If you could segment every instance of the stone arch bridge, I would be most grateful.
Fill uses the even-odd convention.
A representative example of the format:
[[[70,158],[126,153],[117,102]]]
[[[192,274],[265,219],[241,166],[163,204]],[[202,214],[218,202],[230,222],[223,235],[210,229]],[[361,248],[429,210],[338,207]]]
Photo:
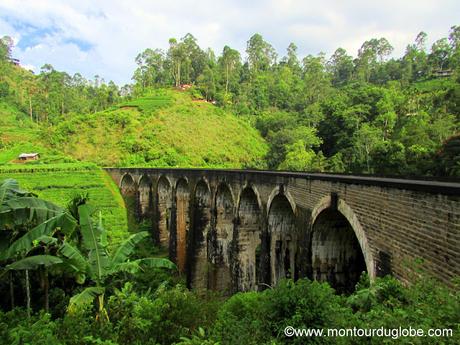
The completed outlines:
[[[414,262],[421,263],[426,271],[450,286],[452,277],[460,275],[460,183],[341,175],[238,170],[107,168],[107,171],[118,185],[125,200],[130,200],[131,208],[137,219],[150,221],[152,234],[158,244],[169,251],[170,257],[186,275],[189,286],[198,289],[213,289],[227,293],[260,289],[268,285],[273,286],[281,279],[287,277],[295,279],[303,277],[329,282],[341,292],[351,291],[363,271],[367,271],[371,278],[391,274],[404,281],[410,281],[416,273]]]

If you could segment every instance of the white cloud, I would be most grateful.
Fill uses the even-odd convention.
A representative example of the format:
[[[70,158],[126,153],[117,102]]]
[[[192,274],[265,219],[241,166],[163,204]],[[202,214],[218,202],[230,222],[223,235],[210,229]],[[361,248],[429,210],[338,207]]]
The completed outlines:
[[[300,55],[315,54],[321,51],[331,54],[337,47],[343,47],[354,55],[364,41],[373,37],[386,37],[395,48],[395,55],[399,56],[421,30],[427,32],[431,41],[447,35],[451,25],[455,25],[460,17],[460,2],[448,0],[388,0],[384,2],[351,0],[347,1],[335,0],[311,1],[292,0],[248,1],[185,0],[153,1],[148,0],[126,1],[104,0],[100,1],[80,0],[61,1],[57,0],[37,1],[2,0],[0,7],[0,32],[14,37],[17,42],[27,43],[34,26],[38,31],[38,42],[15,48],[14,54],[26,65],[40,66],[50,62],[55,68],[73,73],[78,71],[90,79],[96,74],[119,83],[128,83],[135,67],[134,57],[147,47],[167,49],[169,37],[179,38],[189,32],[196,36],[202,48],[211,47],[219,53],[226,43],[244,53],[246,42],[253,33],[259,32],[276,47],[281,57],[290,42],[298,44]],[[87,46],[79,46],[77,42],[85,42]],[[21,22],[29,27],[21,27]]]
[[[34,73],[37,69],[36,66],[28,64],[21,64],[22,67],[27,70],[34,71]]]

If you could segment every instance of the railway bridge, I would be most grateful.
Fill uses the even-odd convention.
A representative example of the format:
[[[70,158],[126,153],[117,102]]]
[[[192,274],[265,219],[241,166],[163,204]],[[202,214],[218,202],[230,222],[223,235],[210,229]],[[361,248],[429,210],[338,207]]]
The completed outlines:
[[[258,290],[268,285],[272,286],[285,277],[296,279],[302,277],[328,282],[339,291],[351,291],[364,270],[371,278],[391,274],[404,281],[410,281],[417,273],[415,263],[440,280],[450,285],[452,277],[460,275],[460,183],[345,175],[239,170],[121,168],[107,168],[138,221],[147,220],[156,243],[169,251],[169,256],[187,276],[187,283],[192,288],[217,290],[229,294],[238,291]]]

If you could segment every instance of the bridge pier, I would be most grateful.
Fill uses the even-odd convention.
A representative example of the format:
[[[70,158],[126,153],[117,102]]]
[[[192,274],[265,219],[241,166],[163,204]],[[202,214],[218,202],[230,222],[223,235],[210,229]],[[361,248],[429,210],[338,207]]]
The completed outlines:
[[[217,188],[213,210],[213,220],[210,228],[209,255],[209,260],[212,265],[209,284],[210,288],[217,291],[232,292],[232,265],[231,261],[232,257],[232,252],[234,224],[234,199],[229,188],[226,184],[220,184]]]
[[[295,217],[294,212],[289,202],[285,196],[281,194],[277,194],[274,198],[270,206],[268,216],[268,235],[270,239],[270,244],[269,251],[270,259],[271,285],[276,285],[280,279],[287,278],[295,279],[296,274],[295,272],[296,266],[295,258],[296,260],[298,246],[297,239],[297,235],[295,227]]]
[[[179,179],[176,185],[175,210],[175,230],[176,240],[175,261],[180,271],[184,272],[186,267],[187,251],[187,239],[189,235],[190,223],[190,194],[187,180],[183,179]]]
[[[243,190],[240,197],[235,229],[236,234],[234,235],[236,264],[235,262],[236,288],[240,291],[244,291],[257,290],[259,284],[267,280],[263,278],[262,271],[264,265],[263,254],[267,251],[268,246],[262,250],[263,244],[262,245],[263,220],[261,206],[254,191],[250,186],[246,186]],[[265,259],[266,265],[264,266],[269,267],[269,261]]]
[[[208,185],[205,181],[201,180],[196,185],[191,212],[192,213],[191,234],[187,249],[189,253],[188,280],[190,287],[199,290],[209,289],[209,283],[210,267],[208,259],[209,248],[208,248],[210,232],[211,216],[211,191]]]

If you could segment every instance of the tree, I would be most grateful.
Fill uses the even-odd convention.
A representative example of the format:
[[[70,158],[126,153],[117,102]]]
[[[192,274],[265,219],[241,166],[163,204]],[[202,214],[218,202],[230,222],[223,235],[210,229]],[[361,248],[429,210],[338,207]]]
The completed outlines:
[[[451,46],[452,52],[452,58],[451,56],[452,62],[452,67],[458,72],[456,73],[460,75],[460,26],[451,26],[451,30],[449,34],[449,41]]]
[[[308,55],[303,60],[303,74],[304,88],[302,93],[304,100],[304,106],[307,107],[327,97],[331,85],[329,76],[326,70],[325,54],[321,53],[317,56]]]
[[[23,83],[24,89],[26,93],[28,102],[28,110],[31,122],[32,121],[34,120],[33,115],[33,97],[37,94],[38,90],[37,83],[33,75],[30,75],[25,78],[24,79]]]
[[[71,298],[68,307],[69,312],[73,312],[78,306],[93,302],[97,297],[97,308],[96,320],[103,321],[107,320],[108,316],[105,309],[104,300],[106,279],[111,276],[119,272],[126,272],[133,273],[139,271],[142,267],[157,268],[175,268],[175,265],[167,259],[153,258],[147,258],[130,261],[129,257],[132,253],[136,245],[142,240],[150,235],[146,232],[140,232],[132,235],[116,249],[113,255],[108,252],[106,232],[102,225],[101,217],[99,217],[99,221],[96,225],[91,218],[95,209],[88,204],[85,203],[77,205],[79,229],[82,241],[82,247],[81,249],[66,240],[60,249],[60,253],[69,260],[68,264],[71,264],[77,277],[77,282],[82,283],[88,278],[93,284]]]
[[[434,160],[432,169],[435,175],[440,176],[460,176],[460,135],[456,134],[446,140],[445,140],[440,149],[434,156]]]
[[[298,47],[293,43],[291,42],[288,47],[287,49],[287,53],[286,57],[283,58],[282,63],[286,64],[292,71],[295,75],[300,75],[301,71],[300,63],[298,58],[297,55],[297,51]]]
[[[276,107],[279,107],[285,109],[291,109],[295,106],[298,95],[299,90],[296,90],[297,87],[300,88],[300,78],[296,77],[291,69],[286,65],[280,65],[274,72],[274,83],[271,89],[271,104]]]
[[[423,51],[424,53],[426,50],[426,43],[428,35],[425,32],[421,31],[416,37],[415,41],[417,50],[421,52]]]
[[[298,171],[323,171],[327,162],[321,151],[317,154],[310,148],[306,147],[305,142],[300,140],[287,147],[287,153],[284,161],[280,164],[279,169],[283,170]]]
[[[48,275],[46,267],[63,262],[55,256],[38,254],[30,256],[31,251],[41,243],[47,245],[54,242],[52,237],[55,231],[59,230],[64,233],[70,234],[76,226],[74,219],[63,209],[47,201],[38,198],[33,194],[19,189],[18,182],[12,179],[7,179],[0,186],[0,229],[9,232],[7,249],[3,251],[0,257],[0,262],[13,262],[5,266],[5,271],[20,270],[25,270],[26,286],[26,303],[28,312],[30,315],[30,288],[29,271],[45,266],[44,276],[45,310],[48,310]],[[10,276],[10,292],[13,297],[11,274]]]
[[[171,71],[176,87],[179,87],[181,83],[181,74],[182,62],[185,56],[185,53],[183,47],[175,38],[170,38],[169,43],[170,47],[168,51],[168,57],[171,64]]]
[[[71,83],[71,79],[68,73],[56,71],[51,64],[45,64],[41,69],[38,79],[40,87],[39,95],[40,99],[39,106],[40,106],[39,110],[45,122],[51,122],[59,115],[63,115],[66,111],[65,105],[67,88]]]
[[[163,52],[159,49],[153,50],[149,48],[137,55],[135,60],[138,66],[134,73],[133,79],[140,85],[143,91],[146,87],[151,87],[164,81],[164,56]]]
[[[230,79],[234,79],[234,75],[238,72],[238,70],[241,66],[241,57],[238,51],[233,49],[226,45],[223,50],[221,58],[219,59],[219,63],[224,74],[225,78],[225,94],[228,94],[229,89]]]
[[[205,52],[201,49],[197,43],[197,40],[192,34],[188,33],[183,37],[181,39],[181,43],[183,47],[185,56],[184,63],[184,67],[183,80],[187,83],[192,83],[196,82],[198,78],[203,72],[206,66],[208,61],[208,57]]]
[[[247,47],[246,52],[248,55],[249,68],[252,73],[256,74],[262,71],[267,71],[276,61],[277,55],[273,47],[269,43],[265,41],[261,35],[256,33],[251,37],[247,43]]]
[[[394,99],[398,97],[397,90],[387,90],[385,89],[380,100],[376,102],[375,106],[377,113],[377,115],[374,120],[373,123],[382,130],[383,136],[383,140],[387,140],[393,132],[397,120],[397,116],[395,108]]]
[[[356,164],[361,167],[364,165],[366,173],[374,173],[371,165],[371,157],[374,150],[379,143],[382,139],[381,131],[365,122],[355,133],[353,139],[353,144],[354,142]]]
[[[332,75],[332,82],[335,86],[339,86],[345,84],[350,81],[353,73],[353,60],[351,56],[347,55],[346,50],[342,48],[338,48],[333,54],[327,64],[328,69]]]
[[[310,149],[306,149],[304,142],[300,140],[288,146],[286,156],[283,162],[279,166],[279,170],[302,171],[312,171],[313,162],[316,156],[315,152]]]
[[[10,36],[3,36],[0,40],[0,61],[3,60],[7,60],[12,57],[11,56],[12,49],[14,45],[14,42]]]
[[[357,74],[361,80],[363,80],[367,82],[371,80],[372,74],[375,70],[378,64],[382,64],[384,62],[385,58],[389,56],[393,50],[393,48],[388,41],[384,38],[377,39],[373,38],[373,39],[364,42],[358,52],[358,58],[356,64]]]
[[[433,43],[429,57],[430,65],[436,70],[442,71],[447,68],[452,54],[452,48],[449,44],[447,38],[442,38]]]
[[[205,98],[207,101],[215,98],[216,88],[216,83],[214,71],[208,66],[207,65],[202,75],[200,75],[197,81],[198,81],[198,87],[204,92]]]

